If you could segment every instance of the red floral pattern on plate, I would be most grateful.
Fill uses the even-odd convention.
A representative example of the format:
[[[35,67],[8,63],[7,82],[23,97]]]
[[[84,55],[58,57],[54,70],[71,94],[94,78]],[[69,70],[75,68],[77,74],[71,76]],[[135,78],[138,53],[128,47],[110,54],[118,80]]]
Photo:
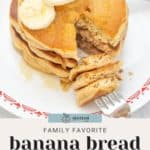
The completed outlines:
[[[16,100],[10,96],[5,93],[5,92],[0,90],[0,96],[2,99],[3,100],[7,103],[9,103],[9,104],[17,109],[19,109],[24,112],[29,113],[31,115],[36,115],[38,117],[42,117],[47,119],[48,118],[48,114],[50,113],[40,111],[36,109],[26,105],[20,103]],[[132,103],[130,104],[134,103],[134,101],[139,99],[139,98],[145,94],[145,92],[150,91],[150,77],[139,90],[138,90],[126,100],[128,104],[129,103]],[[95,114],[101,114],[100,110],[99,112],[92,113]]]
[[[8,103],[12,106],[16,107],[16,109],[20,109],[21,111],[26,112],[32,115],[37,115],[35,116],[41,117],[48,118],[48,114],[50,114],[46,112],[42,112],[36,109],[26,105],[20,103],[16,100],[10,96],[5,93],[6,92],[0,91],[0,97],[3,97],[2,101],[3,100],[7,103]]]

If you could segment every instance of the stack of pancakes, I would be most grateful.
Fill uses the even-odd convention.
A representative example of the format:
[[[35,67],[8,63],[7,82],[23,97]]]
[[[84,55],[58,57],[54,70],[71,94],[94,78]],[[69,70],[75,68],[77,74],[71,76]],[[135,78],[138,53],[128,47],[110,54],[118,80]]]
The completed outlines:
[[[11,6],[10,17],[11,27],[11,31],[13,40],[15,47],[21,51],[24,58],[27,63],[33,67],[40,70],[41,71],[47,73],[52,73],[60,77],[68,77],[69,75],[69,70],[74,67],[75,67],[77,63],[76,59],[72,58],[68,56],[67,57],[63,57],[63,53],[65,55],[66,51],[67,51],[66,47],[70,46],[70,48],[73,48],[69,44],[65,43],[61,43],[67,38],[68,40],[69,36],[72,38],[72,35],[69,34],[67,30],[69,30],[69,26],[67,27],[66,25],[65,29],[66,28],[65,34],[64,31],[60,29],[56,29],[50,26],[48,29],[40,30],[33,31],[25,27],[20,21],[18,17],[18,9],[20,1],[21,0],[13,0]],[[62,36],[62,39],[59,38],[59,36]],[[63,39],[63,34],[64,36],[64,40]],[[60,49],[61,47],[62,45],[62,49]],[[59,45],[57,46],[54,45]],[[64,51],[63,49],[64,46]]]
[[[23,25],[18,16],[18,8],[22,1],[23,0],[12,0],[10,12],[10,25],[13,42],[15,47],[20,50],[26,62],[33,67],[43,72],[47,73],[51,73],[56,75],[61,78],[66,79],[74,83],[74,87],[78,92],[77,99],[83,101],[78,105],[82,105],[86,103],[95,98],[95,95],[104,95],[110,92],[116,88],[118,84],[116,74],[120,68],[120,62],[113,62],[112,60],[120,51],[122,47],[126,33],[128,21],[128,12],[127,6],[125,0],[75,0],[74,2],[61,6],[55,7],[56,11],[56,17],[52,24],[50,24],[47,28],[39,30],[32,30]],[[101,80],[99,79],[103,79],[103,83],[109,82],[109,87],[105,86],[103,90],[100,86],[96,93],[88,97],[83,100],[81,97],[85,97],[87,90],[80,90],[88,86],[87,85],[95,82]],[[77,49],[81,48],[84,52],[88,54],[86,58],[81,59],[80,60]],[[95,80],[89,81],[87,77],[88,71],[97,76]],[[93,90],[87,92],[92,92]],[[100,92],[105,91],[107,92]]]

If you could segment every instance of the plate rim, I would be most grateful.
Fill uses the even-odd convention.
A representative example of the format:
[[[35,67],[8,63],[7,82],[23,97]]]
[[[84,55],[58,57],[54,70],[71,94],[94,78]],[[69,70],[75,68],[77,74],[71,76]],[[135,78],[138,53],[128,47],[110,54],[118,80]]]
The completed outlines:
[[[24,118],[41,119],[47,119],[50,112],[45,112],[29,106],[16,100],[5,92],[6,91],[0,90],[0,106],[10,113],[16,115],[17,117]],[[135,101],[136,103],[140,103],[142,99],[145,95],[145,91],[146,93],[149,89],[150,91],[149,85],[150,87],[150,78],[148,78],[141,88],[140,88],[134,93],[125,100],[130,106],[131,110],[134,105]],[[150,101],[150,99],[145,99],[147,100],[143,102],[140,107],[139,107],[133,111],[130,112],[132,113],[143,107],[144,105]],[[101,112],[99,111],[98,112],[94,112],[91,114],[101,114]]]

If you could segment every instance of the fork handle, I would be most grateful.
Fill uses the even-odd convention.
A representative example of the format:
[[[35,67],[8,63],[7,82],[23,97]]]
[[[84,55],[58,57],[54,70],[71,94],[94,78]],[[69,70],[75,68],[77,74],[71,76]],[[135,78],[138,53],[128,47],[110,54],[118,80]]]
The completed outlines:
[[[111,116],[116,118],[123,117],[128,117],[130,113],[130,107],[127,103],[125,104],[121,107],[111,114]]]

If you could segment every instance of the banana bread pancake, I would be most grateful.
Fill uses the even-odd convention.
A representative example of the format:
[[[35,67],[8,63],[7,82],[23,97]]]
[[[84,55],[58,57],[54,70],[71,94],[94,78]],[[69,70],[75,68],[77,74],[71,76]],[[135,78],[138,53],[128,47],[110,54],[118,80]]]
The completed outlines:
[[[47,73],[51,73],[57,75],[59,77],[64,77],[62,78],[68,77],[69,73],[69,70],[64,69],[59,65],[54,64],[48,61],[42,59],[38,57],[33,53],[30,50],[27,43],[25,42],[15,30],[12,26],[11,28],[11,33],[14,45],[22,54],[25,60],[28,64],[34,68],[35,68],[43,72]]]
[[[82,44],[82,43],[86,42],[86,44],[83,45],[86,45],[87,43],[87,48],[86,46],[84,49],[89,49],[89,45],[91,49],[94,48],[96,48],[96,50],[103,52],[109,53],[113,51],[117,50],[120,44],[121,39],[123,39],[126,32],[126,30],[123,30],[120,39],[117,41],[116,41],[115,45],[113,45],[109,43],[100,37],[102,37],[102,36],[100,32],[100,30],[98,30],[96,26],[90,22],[87,18],[83,17],[76,23],[77,31],[77,35],[78,35],[77,37],[81,39],[79,41],[78,39],[79,45],[79,47],[80,45],[82,49],[83,48]],[[126,25],[124,24],[124,26],[128,26]]]
[[[117,88],[119,84],[119,80],[115,76],[113,77],[109,77],[101,79],[98,80],[92,83],[87,86],[76,91],[77,101],[78,106],[82,106],[88,103],[89,103],[98,97],[103,96],[107,94],[112,92],[113,91]]]
[[[109,63],[111,63],[115,60],[113,60],[114,58],[110,55],[105,54],[103,53],[104,54],[99,54],[91,55],[85,58],[82,58],[80,62],[80,64],[71,70],[69,77],[69,78],[71,81],[75,80],[78,75],[85,72],[99,68],[108,64]]]
[[[36,48],[30,44],[30,40],[29,42],[26,36],[25,36],[23,32],[20,28],[18,21],[18,14],[17,10],[18,4],[18,0],[12,0],[10,11],[10,22],[11,26],[13,26],[18,33],[24,40],[25,41],[27,42],[29,47],[31,48],[29,49],[38,55],[38,56],[50,61],[57,64],[61,64],[63,66],[61,67],[67,68],[65,67],[71,68],[75,67],[77,63],[77,61],[73,59],[62,58],[62,57],[54,52],[48,51],[43,51],[39,49]]]
[[[78,34],[98,50],[103,52],[107,52],[111,51],[116,50],[116,48],[122,40],[127,27],[128,10],[125,0],[76,0],[72,3],[66,4],[67,5],[59,6],[55,7],[57,15],[54,21],[48,28],[40,30],[31,30],[26,27],[20,23],[20,28],[24,33],[26,37],[31,43],[35,47],[41,49],[45,51],[52,51],[60,55],[64,58],[69,58],[78,59],[77,52],[77,34]],[[13,0],[12,6],[12,10],[11,17],[18,13],[17,10],[22,1],[23,0],[17,0]],[[92,39],[89,38],[89,35],[92,35]],[[79,44],[82,45],[82,43]]]
[[[80,89],[90,84],[91,84],[91,83],[103,78],[116,76],[118,73],[119,75],[119,73],[121,66],[122,63],[118,61],[117,62],[111,63],[108,64],[102,67],[91,71],[85,72],[81,74],[77,77],[75,82],[73,84],[73,88],[76,90]]]
[[[11,17],[10,22],[11,26],[13,26],[13,27],[23,40],[27,42],[25,43],[28,43],[28,45],[31,51],[40,57],[50,61],[51,62],[62,65],[63,68],[72,68],[76,66],[77,65],[77,61],[73,59],[63,58],[59,55],[54,52],[49,51],[45,51],[38,49],[34,47],[30,44],[30,40],[29,42],[26,37],[20,28],[18,24],[18,22],[15,18],[17,17],[12,18],[14,17]]]

